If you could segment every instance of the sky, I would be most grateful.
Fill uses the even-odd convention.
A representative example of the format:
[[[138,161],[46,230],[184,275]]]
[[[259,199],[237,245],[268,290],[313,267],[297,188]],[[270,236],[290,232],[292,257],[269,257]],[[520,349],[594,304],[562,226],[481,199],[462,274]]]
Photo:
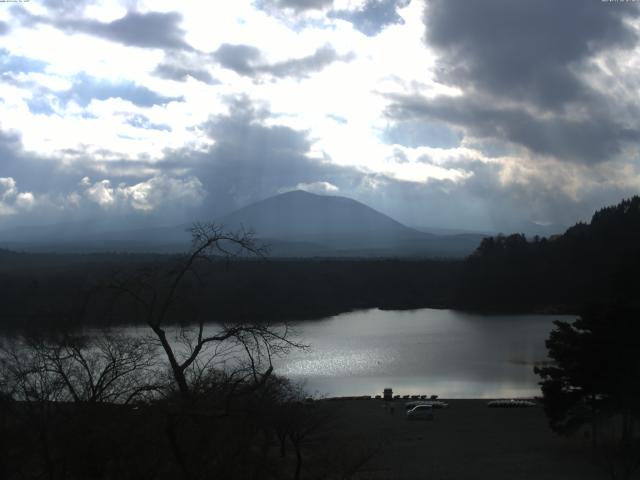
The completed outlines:
[[[115,226],[180,223],[212,219],[253,202],[294,189],[355,198],[410,226],[512,232],[535,226],[568,225],[589,219],[594,210],[640,192],[640,2],[589,0],[322,0],[136,1],[33,0],[0,2],[0,227],[99,220]]]

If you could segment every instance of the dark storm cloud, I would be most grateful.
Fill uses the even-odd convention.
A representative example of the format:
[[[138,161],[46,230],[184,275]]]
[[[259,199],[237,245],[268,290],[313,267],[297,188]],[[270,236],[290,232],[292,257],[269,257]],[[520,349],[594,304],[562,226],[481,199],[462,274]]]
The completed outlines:
[[[174,12],[163,13],[157,12],[140,13],[135,11],[128,11],[124,17],[110,22],[101,22],[96,20],[72,18],[66,16],[56,16],[52,18],[32,14],[22,7],[16,7],[11,10],[25,25],[30,26],[43,23],[73,33],[83,33],[104,38],[129,46],[145,48],[153,48],[183,50],[192,50],[194,49],[183,40],[184,30],[178,26],[183,17],[178,13]]]
[[[576,73],[584,60],[603,49],[632,47],[638,40],[632,27],[625,22],[625,18],[638,12],[637,6],[607,4],[598,0],[540,0],[528,2],[505,0],[488,0],[480,2],[471,2],[459,0],[434,0],[429,2],[425,15],[428,44],[441,52],[439,64],[443,79],[448,83],[492,93],[527,99],[544,108],[554,110],[561,108],[568,102],[589,98],[591,92]]]
[[[17,134],[0,131],[0,177],[7,177],[15,179],[21,191],[42,192],[54,192],[74,187],[78,180],[71,180],[61,171],[58,162],[51,159],[42,159],[25,153],[22,148],[21,137]]]
[[[130,81],[123,81],[115,83],[91,77],[85,74],[80,74],[73,80],[73,85],[68,91],[56,94],[65,103],[72,100],[78,103],[81,107],[86,107],[93,99],[104,100],[111,98],[119,98],[129,101],[138,106],[145,107],[150,107],[154,105],[163,105],[173,101],[182,101],[182,97],[167,97],[160,95],[145,87]]]
[[[262,122],[270,115],[268,111],[257,109],[246,97],[232,102],[230,114],[214,117],[202,127],[215,142],[209,151],[203,154],[196,154],[186,151],[178,151],[167,157],[184,159],[182,165],[190,165],[191,173],[200,179],[208,193],[202,214],[223,213],[247,204],[276,194],[286,188],[292,188],[301,183],[312,183],[320,181],[327,181],[341,188],[347,188],[358,183],[362,174],[354,169],[337,166],[307,157],[312,144],[306,131],[299,131],[283,126],[266,126]]]
[[[332,63],[339,61],[349,61],[354,58],[353,54],[339,55],[331,46],[325,46],[318,49],[311,55],[269,64],[263,58],[261,51],[256,47],[245,45],[222,44],[213,55],[214,59],[223,67],[234,71],[240,75],[252,77],[257,77],[263,75],[269,75],[280,78],[290,77],[295,78],[303,78],[314,72],[320,71]]]
[[[614,91],[595,90],[587,80],[588,75],[600,74],[588,62],[596,55],[611,55],[638,45],[638,36],[626,20],[640,11],[636,5],[577,0],[521,2],[506,0],[487,0],[480,3],[457,0],[432,0],[425,9],[426,41],[438,54],[438,81],[463,89],[463,96],[441,96],[429,100],[413,95],[390,96],[391,105],[387,113],[397,121],[440,121],[458,127],[477,139],[488,141],[499,140],[522,146],[534,153],[559,159],[590,164],[610,160],[623,151],[624,147],[640,139],[640,126],[637,121],[640,106],[635,98],[623,99]]]
[[[626,143],[640,141],[640,130],[625,127],[618,124],[615,118],[611,118],[607,112],[594,110],[591,116],[584,118],[576,118],[556,116],[548,117],[537,117],[520,108],[500,108],[469,96],[451,98],[441,97],[432,100],[417,96],[394,95],[390,97],[393,102],[387,112],[390,117],[403,120],[412,119],[429,119],[442,121],[465,128],[473,136],[494,138],[519,144],[538,154],[557,157],[575,162],[596,163],[608,160],[614,155],[619,154]]]
[[[337,18],[351,22],[356,29],[368,36],[375,36],[388,26],[395,24],[404,24],[404,20],[397,14],[397,9],[405,7],[409,4],[411,0],[367,0],[363,6],[355,10],[335,10],[328,13],[329,18]]]

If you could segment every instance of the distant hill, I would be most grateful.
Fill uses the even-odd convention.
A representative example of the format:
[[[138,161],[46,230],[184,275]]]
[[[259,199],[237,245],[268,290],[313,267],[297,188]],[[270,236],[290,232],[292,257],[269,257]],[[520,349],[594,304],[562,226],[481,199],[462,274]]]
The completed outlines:
[[[227,229],[235,230],[241,228],[255,231],[257,238],[270,246],[271,257],[406,257],[410,256],[433,257],[463,257],[470,254],[485,236],[480,234],[435,235],[410,228],[383,214],[355,200],[344,197],[317,195],[302,191],[290,191],[252,204],[213,220]],[[0,247],[31,251],[86,252],[115,251],[168,253],[187,250],[190,240],[187,224],[163,227],[150,227],[121,230],[95,222],[87,224],[78,222],[69,224],[15,228],[0,233]]]
[[[459,257],[470,254],[484,236],[474,234],[438,236],[410,228],[360,202],[345,197],[318,195],[302,191],[292,191],[275,196],[240,209],[215,220],[230,229],[246,228],[254,230],[257,237],[270,245],[272,255],[281,256],[451,256]]]
[[[296,190],[281,194],[247,206],[216,220],[228,227],[235,228],[241,225],[251,226],[259,236],[294,239],[331,239],[338,237],[353,235],[366,235],[390,238],[424,237],[428,235],[405,226],[385,215],[353,199],[337,196],[316,195],[305,191]]]

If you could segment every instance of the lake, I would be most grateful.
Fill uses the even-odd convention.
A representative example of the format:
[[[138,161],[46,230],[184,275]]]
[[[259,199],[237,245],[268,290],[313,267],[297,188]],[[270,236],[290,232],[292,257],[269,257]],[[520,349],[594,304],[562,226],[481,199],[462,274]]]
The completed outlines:
[[[451,310],[424,309],[407,311],[385,311],[373,309],[342,314],[321,320],[299,322],[295,324],[299,338],[311,347],[309,351],[297,351],[276,362],[276,372],[297,381],[304,381],[308,391],[317,395],[341,396],[382,394],[384,388],[392,388],[395,395],[416,394],[438,395],[442,398],[496,398],[529,397],[540,395],[537,376],[533,372],[534,363],[546,360],[545,342],[555,319],[570,320],[575,317],[559,315],[480,315]]]

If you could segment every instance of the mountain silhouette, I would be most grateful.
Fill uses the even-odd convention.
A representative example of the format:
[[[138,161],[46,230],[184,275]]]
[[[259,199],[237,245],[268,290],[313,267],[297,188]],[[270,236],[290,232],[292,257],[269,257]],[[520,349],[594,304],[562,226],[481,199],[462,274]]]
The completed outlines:
[[[274,196],[247,206],[217,219],[217,222],[232,230],[244,228],[253,230],[257,237],[270,245],[272,256],[349,256],[360,257],[383,256],[424,256],[457,257],[470,254],[484,236],[474,234],[441,236],[415,230],[360,202],[346,197],[313,194],[305,191],[296,190]]]
[[[393,219],[355,200],[346,197],[319,195],[299,190],[295,190],[249,205],[216,220],[228,228],[236,228],[242,225],[253,229],[258,236],[271,237],[284,237],[292,239],[313,239],[362,234],[366,235],[401,238],[410,237],[422,237],[429,235],[405,226]]]
[[[268,244],[273,257],[375,257],[404,256],[459,257],[468,255],[478,246],[484,235],[478,234],[436,235],[412,229],[360,202],[346,197],[320,195],[298,190],[280,194],[252,204],[215,219],[214,222],[233,232],[242,229],[254,232],[258,241]],[[190,246],[189,224],[119,230],[97,226],[90,228],[79,223],[75,225],[53,225],[16,229],[0,233],[0,247],[55,251],[104,251],[167,252],[183,251]]]

